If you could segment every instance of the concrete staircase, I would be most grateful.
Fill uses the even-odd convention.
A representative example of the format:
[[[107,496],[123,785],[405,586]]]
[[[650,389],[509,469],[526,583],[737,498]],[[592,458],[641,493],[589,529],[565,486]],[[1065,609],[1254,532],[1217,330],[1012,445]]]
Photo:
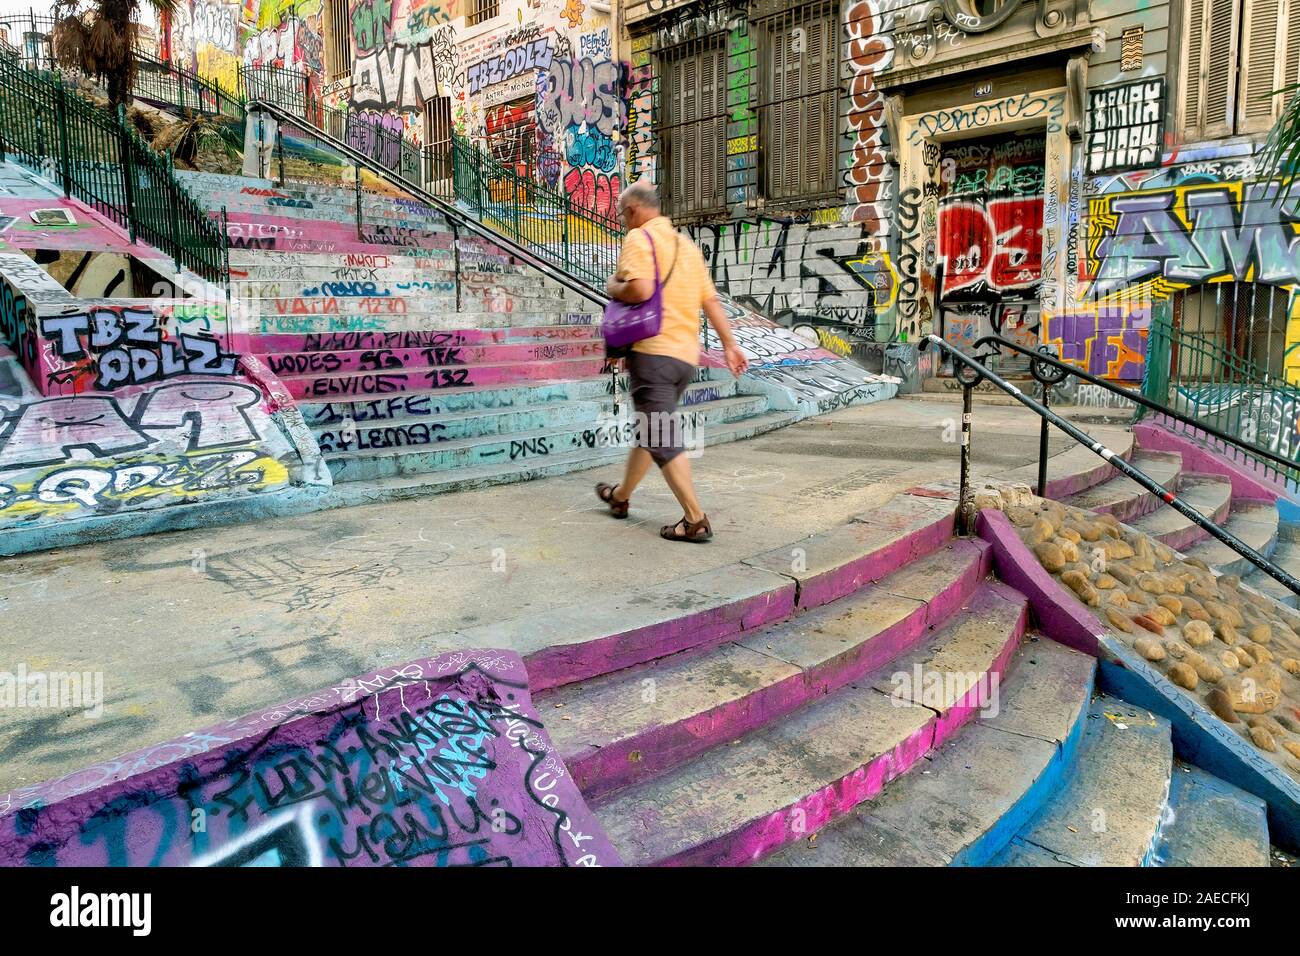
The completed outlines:
[[[936,523],[915,517],[922,499],[906,495],[853,521],[878,529],[874,538],[850,529],[809,539],[810,571],[792,571],[789,550],[743,563],[790,576],[797,582],[790,612],[760,615],[738,609],[722,637],[692,614],[673,612],[653,626],[675,638],[624,648],[613,658],[602,641],[584,639],[566,646],[561,657],[531,657],[529,670],[551,689],[537,698],[550,733],[595,813],[626,862],[647,865],[1269,865],[1270,846],[1264,801],[1175,758],[1170,722],[1096,689],[1097,661],[1036,632],[1022,595],[991,576],[987,543],[936,536]],[[1050,483],[1063,497],[1114,513],[1194,552],[1214,556],[1202,538],[1169,519],[1083,448],[1053,458]],[[1181,455],[1142,451],[1130,437],[1119,452],[1186,493],[1204,511],[1241,527],[1267,523],[1263,503],[1234,497],[1224,476],[1183,471]],[[645,635],[633,613],[622,634]]]
[[[616,418],[610,376],[601,376],[604,352],[594,305],[513,260],[501,249],[474,237],[457,236],[439,211],[419,203],[364,193],[360,239],[351,188],[287,189],[264,180],[190,173],[188,186],[227,209],[233,241],[247,248],[231,250],[232,288],[249,332],[242,348],[262,361],[299,403],[336,483],[365,482],[350,495],[376,499],[530,478],[605,464],[621,455],[633,434],[624,380]],[[770,410],[765,396],[739,394],[734,379],[704,368],[684,401],[705,445],[743,438],[795,421],[798,413]]]

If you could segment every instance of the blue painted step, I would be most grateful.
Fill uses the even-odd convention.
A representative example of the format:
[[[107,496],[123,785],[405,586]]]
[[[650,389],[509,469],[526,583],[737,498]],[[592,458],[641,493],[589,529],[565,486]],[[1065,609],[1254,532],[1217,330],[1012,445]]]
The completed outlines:
[[[1159,866],[1247,866],[1266,867],[1270,865],[1270,844],[1267,820],[1267,806],[1264,801],[1204,771],[1180,761],[1175,764],[1165,820],[1161,828],[1153,862]]]
[[[1019,866],[1143,866],[1152,864],[1169,793],[1173,757],[1170,722],[1117,698],[1101,695],[1092,702],[1088,713],[1081,750],[1065,785],[1015,837],[1007,848],[991,860],[992,865]]]

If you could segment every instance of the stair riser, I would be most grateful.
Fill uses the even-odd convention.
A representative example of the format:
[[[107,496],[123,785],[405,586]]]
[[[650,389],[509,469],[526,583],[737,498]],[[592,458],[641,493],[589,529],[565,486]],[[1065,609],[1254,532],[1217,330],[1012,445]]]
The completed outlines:
[[[238,279],[241,272],[250,268],[273,278],[293,278],[297,273],[292,271],[285,273],[278,270],[352,269],[421,268],[428,266],[449,271],[455,270],[456,257],[450,249],[407,248],[403,249],[389,248],[359,253],[251,251],[232,249],[230,253],[232,269]],[[472,269],[504,275],[529,275],[533,272],[526,267],[512,263],[509,256],[502,252],[492,255],[461,248],[460,267],[462,272]]]
[[[1157,540],[1176,551],[1184,551],[1192,545],[1208,537],[1208,533],[1194,523],[1190,523],[1187,527],[1175,531],[1162,533],[1155,536]],[[1222,525],[1227,520],[1231,509],[1231,501],[1227,500],[1208,517],[1214,524]]]
[[[568,307],[562,296],[517,296],[481,290],[466,291],[460,297],[459,306],[454,292],[449,296],[376,294],[357,296],[327,296],[312,294],[282,298],[238,298],[239,305],[250,315],[261,317],[312,315],[366,316],[377,315],[443,316],[460,312],[512,314],[516,312],[562,312]]]
[[[350,457],[327,462],[336,481],[350,481],[439,472],[454,469],[498,464],[510,465],[558,454],[578,453],[585,450],[600,451],[625,447],[628,443],[625,433],[629,428],[617,424],[603,426],[591,425],[556,431],[552,434],[521,439],[488,440],[471,446],[452,449],[438,449],[436,443],[419,449],[373,457]],[[380,452],[392,452],[392,449],[375,449]]]
[[[328,376],[284,377],[282,382],[293,397],[303,399],[325,400],[346,399],[367,395],[385,395],[400,392],[448,388],[485,387],[532,381],[565,379],[597,376],[603,363],[601,359],[585,360],[551,361],[512,365],[457,366],[416,370],[373,372],[361,372],[354,375]]]
[[[366,400],[319,403],[304,402],[298,405],[307,424],[314,427],[337,425],[350,418],[359,426],[364,423],[379,422],[481,410],[487,411],[515,409],[552,402],[577,401],[599,401],[606,407],[612,404],[608,394],[608,382],[604,377],[542,385],[495,389],[480,389],[447,393],[415,393],[381,396]],[[684,404],[699,404],[685,401],[695,395],[703,395],[702,401],[734,397],[735,389],[733,383],[729,388],[704,390],[692,385],[684,396]]]
[[[531,430],[561,428],[580,424],[589,425],[599,417],[599,407],[595,402],[579,405],[543,406],[500,414],[490,414],[446,422],[405,419],[380,423],[354,423],[350,438],[346,425],[338,424],[312,430],[323,453],[350,451],[364,446],[385,452],[398,447],[420,447],[453,440],[508,435]]]
[[[478,389],[441,395],[437,393],[413,393],[380,396],[364,400],[323,403],[305,402],[298,405],[308,426],[321,427],[339,424],[349,418],[358,424],[391,421],[397,419],[430,416],[479,410],[506,410],[552,402],[602,399],[605,394],[605,384],[597,379],[555,384],[496,389]]]
[[[371,332],[383,333],[453,331],[467,327],[504,329],[509,327],[582,324],[588,316],[579,313],[563,312],[530,313],[520,312],[486,313],[465,311],[431,315],[420,314],[404,315],[283,315],[255,317],[249,321],[252,335],[314,335]]]
[[[466,347],[493,345],[558,343],[595,339],[598,333],[590,324],[550,326],[458,329],[453,331],[398,333],[349,333],[322,336],[284,335],[252,336],[249,341],[249,351],[259,354],[344,352],[358,350],[391,350]]]
[[[543,436],[489,440],[467,448],[439,449],[438,444],[458,437],[448,433],[458,427],[474,428],[472,423],[465,426],[415,423],[397,423],[369,428],[359,427],[350,448],[338,447],[343,440],[336,429],[331,429],[330,449],[322,448],[323,452],[371,449],[379,454],[374,458],[333,459],[329,463],[336,480],[346,481],[435,472],[461,467],[474,467],[497,462],[514,463],[536,457],[577,452],[630,447],[636,430],[633,421],[626,419],[615,421],[601,420],[595,415],[585,421],[557,424],[557,431]],[[703,406],[690,414],[691,426],[700,429],[730,420],[731,409]],[[761,402],[738,406],[740,413],[762,411]],[[519,430],[511,429],[487,435],[508,434]],[[410,451],[391,452],[410,447]]]
[[[940,745],[979,714],[982,706],[981,689],[977,687],[941,716],[934,717],[920,729],[890,751],[876,757],[845,777],[777,812],[735,828],[732,832],[662,860],[656,861],[657,865],[690,866],[740,866],[761,858],[796,840],[803,839],[879,794],[888,783],[916,766],[929,751]],[[1018,622],[988,672],[1000,682],[1023,634],[1027,615],[1022,611]]]
[[[272,197],[265,202],[247,201],[226,202],[225,206],[228,218],[250,219],[272,217],[310,222],[326,222],[355,229],[356,213],[353,205],[328,204],[290,198],[279,200]],[[452,231],[443,218],[413,216],[394,209],[377,206],[364,206],[363,211],[363,227],[376,223],[392,224],[450,235]],[[294,205],[299,203],[312,203],[309,205]]]
[[[313,270],[316,274],[310,277],[277,277],[237,279],[232,282],[232,297],[244,300],[279,300],[305,296],[331,296],[340,298],[381,295],[412,297],[454,298],[457,286],[457,274],[449,269],[435,268],[433,263],[427,269],[369,268],[343,267]],[[540,279],[514,275],[495,276],[489,273],[465,273],[459,283],[463,297],[471,294],[481,297],[493,292],[524,297],[563,297],[562,290],[546,290]]]
[[[969,560],[963,569],[929,604],[919,605],[914,613],[834,659],[750,695],[678,723],[658,726],[646,733],[602,747],[590,753],[566,754],[564,760],[584,796],[591,801],[669,770],[719,744],[751,732],[879,668],[917,646],[970,598],[980,580],[988,573],[988,550],[959,544]],[[629,758],[634,751],[639,755],[635,762]]]
[[[463,366],[515,362],[543,362],[567,359],[604,358],[603,342],[583,342],[559,342],[551,344],[508,344],[473,346],[436,346],[417,349],[328,351],[269,354],[263,359],[272,372],[282,376],[381,372],[449,366]]]

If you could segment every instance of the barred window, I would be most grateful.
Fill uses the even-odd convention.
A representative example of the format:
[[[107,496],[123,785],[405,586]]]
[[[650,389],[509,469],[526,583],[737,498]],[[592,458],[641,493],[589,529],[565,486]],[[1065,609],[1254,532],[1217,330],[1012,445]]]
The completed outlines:
[[[499,0],[469,0],[466,22],[467,26],[478,24],[497,16],[499,11]]]
[[[722,36],[713,36],[688,42],[661,52],[659,60],[660,74],[660,108],[654,133],[664,160],[660,191],[665,210],[671,216],[683,218],[726,212],[726,126],[727,58]]]
[[[326,73],[327,79],[331,82],[351,76],[353,53],[350,23],[348,13],[348,0],[326,0],[324,21]]]
[[[835,3],[819,2],[765,14],[754,21],[762,53],[760,104],[758,110],[762,157],[759,165],[761,193],[772,202],[836,197],[836,130],[839,98],[838,69],[839,25]]]

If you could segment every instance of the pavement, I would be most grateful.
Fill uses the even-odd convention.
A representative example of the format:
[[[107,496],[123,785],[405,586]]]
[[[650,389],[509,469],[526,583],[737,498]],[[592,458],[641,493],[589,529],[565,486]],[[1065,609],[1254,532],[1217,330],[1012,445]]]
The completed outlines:
[[[835,527],[913,486],[957,479],[959,409],[949,403],[908,400],[845,409],[742,442],[709,448],[691,464],[716,536],[707,546],[686,546],[660,541],[657,530],[681,515],[661,477],[652,474],[634,497],[631,520],[613,521],[591,491],[595,480],[618,480],[617,468],[588,471],[520,484],[323,512],[231,527],[183,531],[0,559],[0,672],[75,671],[103,674],[104,713],[91,719],[79,709],[7,709],[0,718],[0,792],[46,779],[385,667],[464,646],[456,630],[506,622],[526,647],[530,629],[556,609],[634,596],[639,589],[723,567]],[[1002,476],[1037,462],[1039,420],[1024,408],[980,405],[975,410],[972,449],[976,476]],[[1121,428],[1103,425],[1088,428],[1104,441],[1114,441]],[[1055,457],[1074,444],[1058,433],[1050,446]]]

